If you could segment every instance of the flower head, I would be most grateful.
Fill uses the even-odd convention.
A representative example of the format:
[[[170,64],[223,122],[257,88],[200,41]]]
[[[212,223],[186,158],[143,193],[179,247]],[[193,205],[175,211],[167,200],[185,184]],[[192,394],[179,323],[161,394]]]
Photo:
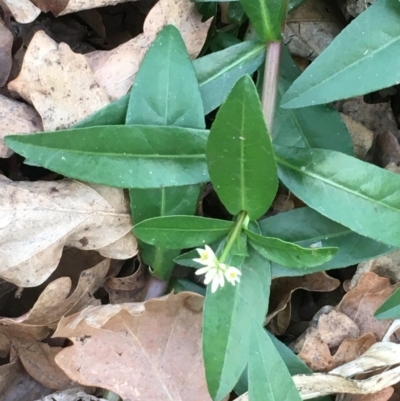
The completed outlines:
[[[216,256],[210,247],[206,245],[205,249],[197,248],[200,258],[193,259],[194,261],[199,263],[205,266],[197,270],[195,273],[197,275],[205,274],[204,284],[207,285],[211,283],[211,292],[214,293],[219,287],[223,287],[225,283],[225,279],[233,285],[240,281],[240,277],[241,273],[239,269],[219,262]]]

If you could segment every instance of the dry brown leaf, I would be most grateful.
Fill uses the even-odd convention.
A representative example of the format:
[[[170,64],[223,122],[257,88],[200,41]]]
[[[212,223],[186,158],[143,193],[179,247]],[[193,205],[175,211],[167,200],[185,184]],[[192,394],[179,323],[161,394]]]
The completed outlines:
[[[0,72],[0,87],[4,86],[8,79],[12,64],[12,54],[11,52],[13,44],[13,35],[5,25],[3,21],[0,18],[0,67],[1,65]]]
[[[376,258],[365,261],[358,264],[356,272],[348,285],[348,291],[356,286],[361,276],[368,272],[373,272],[381,277],[385,277],[396,283],[400,281],[400,251],[395,251],[388,254],[380,256]]]
[[[159,0],[151,10],[147,16],[144,24],[143,33],[131,40],[110,51],[98,51],[86,55],[88,61],[92,69],[95,73],[95,77],[97,81],[106,91],[111,100],[115,100],[126,94],[133,82],[134,77],[145,54],[157,34],[165,25],[172,24],[178,28],[186,45],[188,52],[193,59],[198,55],[205,41],[211,20],[202,23],[202,17],[196,8],[196,4],[186,0]]]
[[[304,289],[308,291],[314,291],[321,292],[332,291],[340,285],[340,281],[329,276],[324,271],[303,276],[295,277],[283,277],[272,280],[269,311],[267,321],[270,322],[270,329],[276,334],[283,334],[288,326],[290,319],[290,309],[285,311],[286,308],[290,308],[290,300],[293,292],[299,289]]]
[[[381,340],[391,323],[391,319],[379,320],[374,317],[374,313],[379,306],[394,292],[397,286],[392,286],[389,279],[381,277],[372,272],[368,272],[361,276],[356,286],[347,293],[335,309],[345,314],[355,322],[360,330],[360,334],[371,333],[375,335],[377,340]]]
[[[6,97],[1,95],[0,96],[0,157],[5,158],[10,157],[13,153],[5,144],[3,139],[6,134],[21,134],[42,131],[43,128],[40,117],[34,109],[28,105]]]
[[[133,0],[69,0],[68,5],[59,15],[63,15],[83,10],[102,7],[115,5],[120,3],[124,3]]]
[[[70,1],[71,0],[31,0],[35,5],[36,6],[41,9],[41,11],[46,13],[50,11],[51,12],[56,16],[62,11],[64,10]]]
[[[350,117],[342,113],[341,112],[341,116],[351,136],[354,149],[354,153],[356,158],[363,159],[371,147],[373,143],[374,137],[374,133],[362,124],[354,120]]]
[[[380,134],[377,138],[377,142],[379,147],[379,157],[383,166],[385,167],[391,163],[398,165],[400,164],[400,145],[397,138],[389,131]]]
[[[72,52],[68,45],[62,43],[58,45],[42,31],[38,31],[32,39],[26,52],[21,71],[17,78],[8,84],[8,88],[19,93],[24,99],[32,103],[42,118],[44,129],[48,131],[67,128],[109,103],[108,97],[103,89],[99,87],[87,62],[83,55]]]
[[[55,390],[61,390],[72,386],[73,383],[58,366],[55,362],[55,356],[63,349],[59,347],[51,347],[47,344],[41,342],[18,339],[14,338],[12,342],[15,349],[27,373],[37,381],[46,387]]]
[[[1,0],[8,8],[16,20],[16,21],[20,23],[25,24],[29,23],[35,20],[40,13],[42,11],[34,5],[30,0]]]
[[[394,391],[394,387],[388,387],[374,394],[360,395],[351,396],[345,399],[345,401],[388,401],[391,397]]]
[[[114,188],[85,184],[77,181],[69,180],[50,182],[13,182],[0,175],[0,261],[0,276],[22,287],[31,287],[42,284],[56,268],[61,256],[63,246],[67,245],[86,250],[96,250],[106,257],[118,259],[127,259],[137,254],[137,243],[131,232],[131,222],[128,202],[122,190]]]
[[[288,17],[283,36],[285,44],[287,44],[291,53],[309,60],[314,60],[332,41],[340,32],[342,25],[339,20],[335,15],[332,5],[329,1],[323,0],[309,0],[299,6],[296,10],[291,13]]]
[[[54,336],[71,338],[74,345],[63,350],[56,357],[56,362],[72,380],[84,385],[99,386],[110,390],[120,395],[123,399],[146,400],[175,400],[190,401],[211,400],[207,390],[202,357],[201,336],[203,297],[193,293],[183,292],[175,295],[170,295],[161,299],[152,299],[144,303],[111,305],[106,305],[95,308],[88,308],[81,313],[62,319]]]
[[[399,133],[391,107],[389,102],[371,104],[365,103],[362,96],[336,102],[336,108],[341,112],[349,116],[354,120],[359,122],[374,133],[375,136],[382,134],[388,131],[392,132],[398,138]]]
[[[36,381],[26,373],[20,361],[12,362],[6,365],[0,366],[0,387],[1,401],[21,401],[34,400],[46,395],[50,394],[54,391],[45,387]]]
[[[92,395],[90,395],[83,391],[82,387],[74,387],[66,390],[60,391],[41,398],[42,399],[34,401],[107,401],[102,398],[97,397]]]
[[[110,260],[105,260],[92,268],[82,271],[78,284],[73,293],[69,296],[71,288],[71,279],[68,277],[62,277],[50,283],[41,294],[31,310],[23,316],[16,318],[0,318],[0,323],[7,325],[15,324],[19,325],[38,326],[52,326],[56,323],[63,317],[77,312],[87,306],[95,304],[100,304],[100,301],[93,299],[93,294],[103,283],[110,264]]]
[[[142,263],[136,272],[128,276],[122,277],[111,277],[106,280],[104,287],[109,294],[110,303],[114,304],[128,302],[140,302],[145,300],[148,279],[148,271]]]

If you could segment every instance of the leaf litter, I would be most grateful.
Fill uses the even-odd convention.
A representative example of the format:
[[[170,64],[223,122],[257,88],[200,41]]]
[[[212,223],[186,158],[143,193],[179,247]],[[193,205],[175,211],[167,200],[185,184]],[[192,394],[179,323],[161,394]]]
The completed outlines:
[[[13,286],[0,294],[4,315],[0,320],[0,357],[9,359],[0,368],[0,392],[6,399],[68,400],[70,396],[92,401],[100,398],[87,394],[93,386],[109,389],[127,399],[209,400],[203,369],[201,342],[202,297],[193,293],[183,292],[143,302],[149,277],[143,268],[130,267],[127,272],[120,262],[137,255],[137,243],[132,234],[128,202],[124,191],[67,180],[27,181],[12,182],[0,175],[0,278]],[[116,39],[107,30],[102,6],[132,6],[121,0],[1,0],[4,16],[12,15],[19,24],[38,23],[39,27],[23,38],[25,44],[19,53],[23,60],[20,70],[12,71],[18,60],[12,49],[15,32],[0,18],[0,157],[15,159],[1,140],[8,133],[23,134],[67,128],[128,92],[143,57],[152,41],[163,26],[171,23],[179,28],[192,59],[198,57],[206,38],[212,20],[203,21],[194,4],[188,1],[161,0],[146,13],[142,34],[127,35],[115,46],[108,45]],[[396,392],[400,347],[389,340],[399,325],[389,320],[378,321],[372,313],[398,286],[396,253],[360,264],[352,280],[341,280],[324,273],[286,279],[273,279],[270,310],[265,322],[272,331],[293,339],[291,346],[316,373],[309,375],[295,375],[294,379],[303,399],[334,393],[364,394],[349,399],[358,401],[387,400]],[[388,102],[370,104],[361,98],[336,103],[347,125],[354,127],[353,141],[361,160],[376,151],[387,164],[397,163],[396,146],[391,145],[399,135],[394,116]],[[286,34],[294,53],[313,60],[341,29],[340,22],[314,2],[292,17]],[[82,52],[55,39],[54,34],[41,25],[41,12],[51,12],[55,17],[75,13],[100,35],[96,40],[105,48]],[[70,251],[75,248],[99,252],[101,260],[80,262],[78,256]],[[307,299],[315,315],[306,317],[296,301]],[[353,15],[359,4],[347,4],[343,6]],[[18,382],[24,383],[25,393],[17,395]],[[368,378],[353,378],[365,371],[373,375]],[[19,302],[21,307],[7,310],[8,305]],[[338,293],[341,282],[347,291],[345,295]],[[379,146],[372,145],[379,135]],[[292,338],[296,330],[302,333]],[[61,390],[47,398],[55,390]]]

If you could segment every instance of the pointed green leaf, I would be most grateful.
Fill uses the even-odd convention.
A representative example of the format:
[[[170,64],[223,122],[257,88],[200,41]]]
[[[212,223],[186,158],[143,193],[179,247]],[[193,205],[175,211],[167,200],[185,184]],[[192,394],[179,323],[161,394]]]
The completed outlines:
[[[204,130],[198,130],[185,128],[137,125],[139,126],[102,126],[21,136],[7,136],[5,140],[8,146],[18,153],[38,164],[68,177],[110,186],[126,188],[133,187],[143,188],[200,183],[209,180],[205,163],[205,144],[208,132]],[[187,140],[189,134],[191,141]]]
[[[245,76],[238,81],[225,102],[221,107],[212,126],[207,144],[206,155],[208,168],[214,188],[222,202],[231,214],[235,215],[242,211],[246,211],[251,219],[256,219],[263,215],[271,204],[276,193],[278,180],[277,181],[276,165],[270,140],[264,120],[259,99],[254,84],[249,76]]]
[[[126,95],[104,107],[99,110],[73,126],[73,128],[84,128],[96,126],[107,125],[124,125],[125,121],[129,98],[130,93],[126,94]]]
[[[197,59],[193,62],[198,80],[203,101],[205,115],[206,114],[217,108],[225,99],[238,79],[244,75],[253,73],[262,63],[265,57],[265,44],[259,41],[245,41],[245,42],[232,46],[224,50],[219,51]]]
[[[375,311],[374,316],[378,319],[400,319],[400,288],[399,288]]]
[[[333,258],[329,261],[313,268],[307,269],[307,273],[311,273],[355,265],[363,261],[394,251],[394,248],[358,234],[348,228],[328,219],[309,207],[302,207],[264,219],[259,222],[262,234],[267,237],[274,237],[279,238],[285,241],[289,241],[301,246],[306,247],[319,245],[323,247],[335,247],[339,249]],[[294,269],[290,269],[276,263],[272,263],[272,276],[275,277],[301,275],[305,274],[304,270]]]
[[[319,245],[323,247],[337,247],[338,251],[331,260],[314,268],[307,269],[307,273],[320,271],[324,271],[335,268],[341,268],[357,264],[362,261],[370,259],[393,251],[394,248],[358,234],[348,228],[329,219],[310,208],[304,207],[285,212],[259,221],[259,225],[264,236],[275,237],[287,241],[292,242],[304,247]],[[299,269],[291,269],[272,262],[272,277],[300,275],[304,275],[306,272]]]
[[[350,228],[357,233],[396,247],[400,247],[400,199],[397,188],[400,188],[400,176],[370,164],[335,151],[316,149],[288,148],[276,146],[275,152],[279,167],[279,175],[283,183],[298,197],[309,206],[331,219]]]
[[[135,225],[134,230],[135,235],[141,240],[150,244],[169,249],[180,249],[193,247],[208,244],[221,238],[228,233],[234,225],[234,222],[196,216],[185,216],[171,216],[157,217],[145,220]]]
[[[397,84],[400,80],[400,70],[392,66],[400,64],[400,2],[396,0],[378,0],[348,25],[294,83],[282,99],[282,106],[286,108],[295,108],[326,103],[341,99],[358,96]]]
[[[205,124],[202,101],[198,83],[192,63],[180,34],[174,26],[169,25],[164,27],[158,35],[144,58],[136,75],[126,116],[126,125],[139,124],[152,124],[166,126],[176,126],[194,128],[204,128]],[[188,186],[176,186],[147,189],[133,188],[129,190],[132,218],[136,224],[148,218],[170,215],[193,215],[195,211],[200,191],[200,185],[190,185]],[[169,280],[174,264],[174,258],[178,256],[181,251],[160,248],[141,242],[139,246],[143,262],[150,266],[152,274],[162,280]],[[163,63],[163,68],[160,68],[160,59]]]
[[[265,57],[265,44],[258,41],[246,41],[221,51],[210,54],[195,60],[193,62],[201,93],[205,115],[219,106],[226,98],[236,81],[243,75],[253,73],[262,63]],[[124,125],[130,94],[128,94],[88,117],[73,127],[80,128],[103,125]]]
[[[250,355],[248,372],[249,394],[249,401],[257,401],[261,400],[276,401],[288,400],[295,401],[300,401],[302,399],[296,387],[286,366],[265,330],[258,322],[253,322],[251,329],[252,335],[252,340],[250,344]]]
[[[296,244],[284,241],[278,238],[267,237],[254,233],[250,231],[246,231],[249,238],[249,243],[263,256],[267,259],[287,267],[305,269],[323,264],[333,258],[338,248],[304,248]]]
[[[230,265],[234,265],[242,271],[241,281],[234,287],[228,283],[213,294],[208,288],[204,306],[203,319],[203,349],[206,374],[209,392],[215,401],[223,399],[233,388],[237,382],[247,363],[251,334],[251,330],[247,330],[255,319],[261,327],[264,320],[268,305],[270,281],[270,264],[253,251],[254,255],[242,263],[237,262],[244,259],[240,256],[236,256],[226,262]]]
[[[273,133],[274,137],[273,140],[274,144],[286,146],[322,148],[327,149],[336,150],[349,155],[353,155],[353,148],[352,141],[346,126],[342,120],[339,113],[331,106],[323,105],[318,106],[307,107],[300,110],[294,109],[284,109],[280,107],[276,108],[274,119]],[[282,96],[296,78],[300,75],[300,71],[293,61],[287,48],[284,48],[281,61],[280,77],[279,81],[277,103],[279,104]]]
[[[160,32],[152,44],[141,64],[133,86],[126,116],[126,124],[144,124],[198,128],[205,128],[204,112],[197,78],[190,58],[178,29],[171,25],[167,25]],[[162,68],[160,68],[160,60],[162,60]]]
[[[281,41],[282,27],[284,25],[287,9],[288,0],[239,0],[261,40],[265,42],[274,41]]]

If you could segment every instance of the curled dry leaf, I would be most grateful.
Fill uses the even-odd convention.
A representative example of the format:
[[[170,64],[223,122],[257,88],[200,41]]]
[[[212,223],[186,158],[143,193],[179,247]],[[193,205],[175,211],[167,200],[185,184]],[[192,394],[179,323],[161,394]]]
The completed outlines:
[[[145,400],[207,401],[211,399],[207,390],[202,355],[201,336],[203,297],[193,293],[182,292],[175,295],[170,295],[161,299],[152,299],[142,303],[133,304],[105,305],[94,308],[88,308],[80,313],[61,320],[53,337],[68,337],[73,341],[74,345],[63,350],[56,357],[56,362],[72,380],[84,385],[103,387],[116,393],[124,399]]]
[[[80,249],[96,250],[104,256],[116,259],[127,259],[137,254],[137,243],[131,231],[131,222],[128,203],[122,190],[94,185],[90,185],[70,180],[50,182],[13,182],[0,175],[0,258],[2,262],[0,268],[0,277],[12,282],[21,287],[34,287],[45,281],[56,268],[61,256],[63,246],[72,246]]]
[[[64,43],[58,44],[50,38],[42,31],[38,31],[32,39],[26,52],[21,71],[17,78],[8,84],[8,88],[19,93],[24,99],[33,104],[42,118],[44,129],[48,131],[67,128],[91,114],[109,103],[106,93],[98,84],[94,78],[92,70],[83,55],[75,53]]]
[[[99,51],[88,54],[86,56],[92,69],[95,73],[95,77],[97,81],[106,91],[111,100],[115,100],[127,93],[133,82],[134,77],[147,50],[159,31],[167,24],[173,24],[178,28],[186,45],[188,51],[191,57],[195,58],[199,53],[204,44],[211,21],[203,22],[201,14],[197,11],[195,3],[185,0],[159,0],[151,10],[147,16],[144,25],[143,32],[131,40],[110,51]]]
[[[390,399],[394,392],[394,388],[392,387],[388,387],[374,394],[360,395],[351,396],[342,401],[387,401]]]
[[[44,130],[42,124],[40,117],[36,111],[30,106],[21,102],[0,95],[0,158],[6,158],[11,156],[13,152],[5,144],[3,139],[6,134],[22,134],[40,131]]]
[[[272,280],[269,311],[267,319],[267,322],[270,322],[270,329],[276,334],[283,334],[289,325],[290,319],[290,300],[293,292],[299,289],[304,289],[308,291],[315,291],[322,292],[335,290],[340,285],[340,281],[329,276],[324,271],[297,277],[283,277]]]
[[[35,401],[78,401],[76,400],[83,401],[107,401],[102,398],[99,398],[95,396],[88,394],[84,392],[82,387],[72,387],[74,388],[69,388],[65,390],[54,393]]]
[[[137,270],[133,274],[122,277],[111,277],[106,280],[104,287],[109,295],[110,303],[114,304],[128,302],[139,302],[144,301],[146,294],[146,290],[148,281],[147,279],[149,274],[147,269],[141,264]]]

